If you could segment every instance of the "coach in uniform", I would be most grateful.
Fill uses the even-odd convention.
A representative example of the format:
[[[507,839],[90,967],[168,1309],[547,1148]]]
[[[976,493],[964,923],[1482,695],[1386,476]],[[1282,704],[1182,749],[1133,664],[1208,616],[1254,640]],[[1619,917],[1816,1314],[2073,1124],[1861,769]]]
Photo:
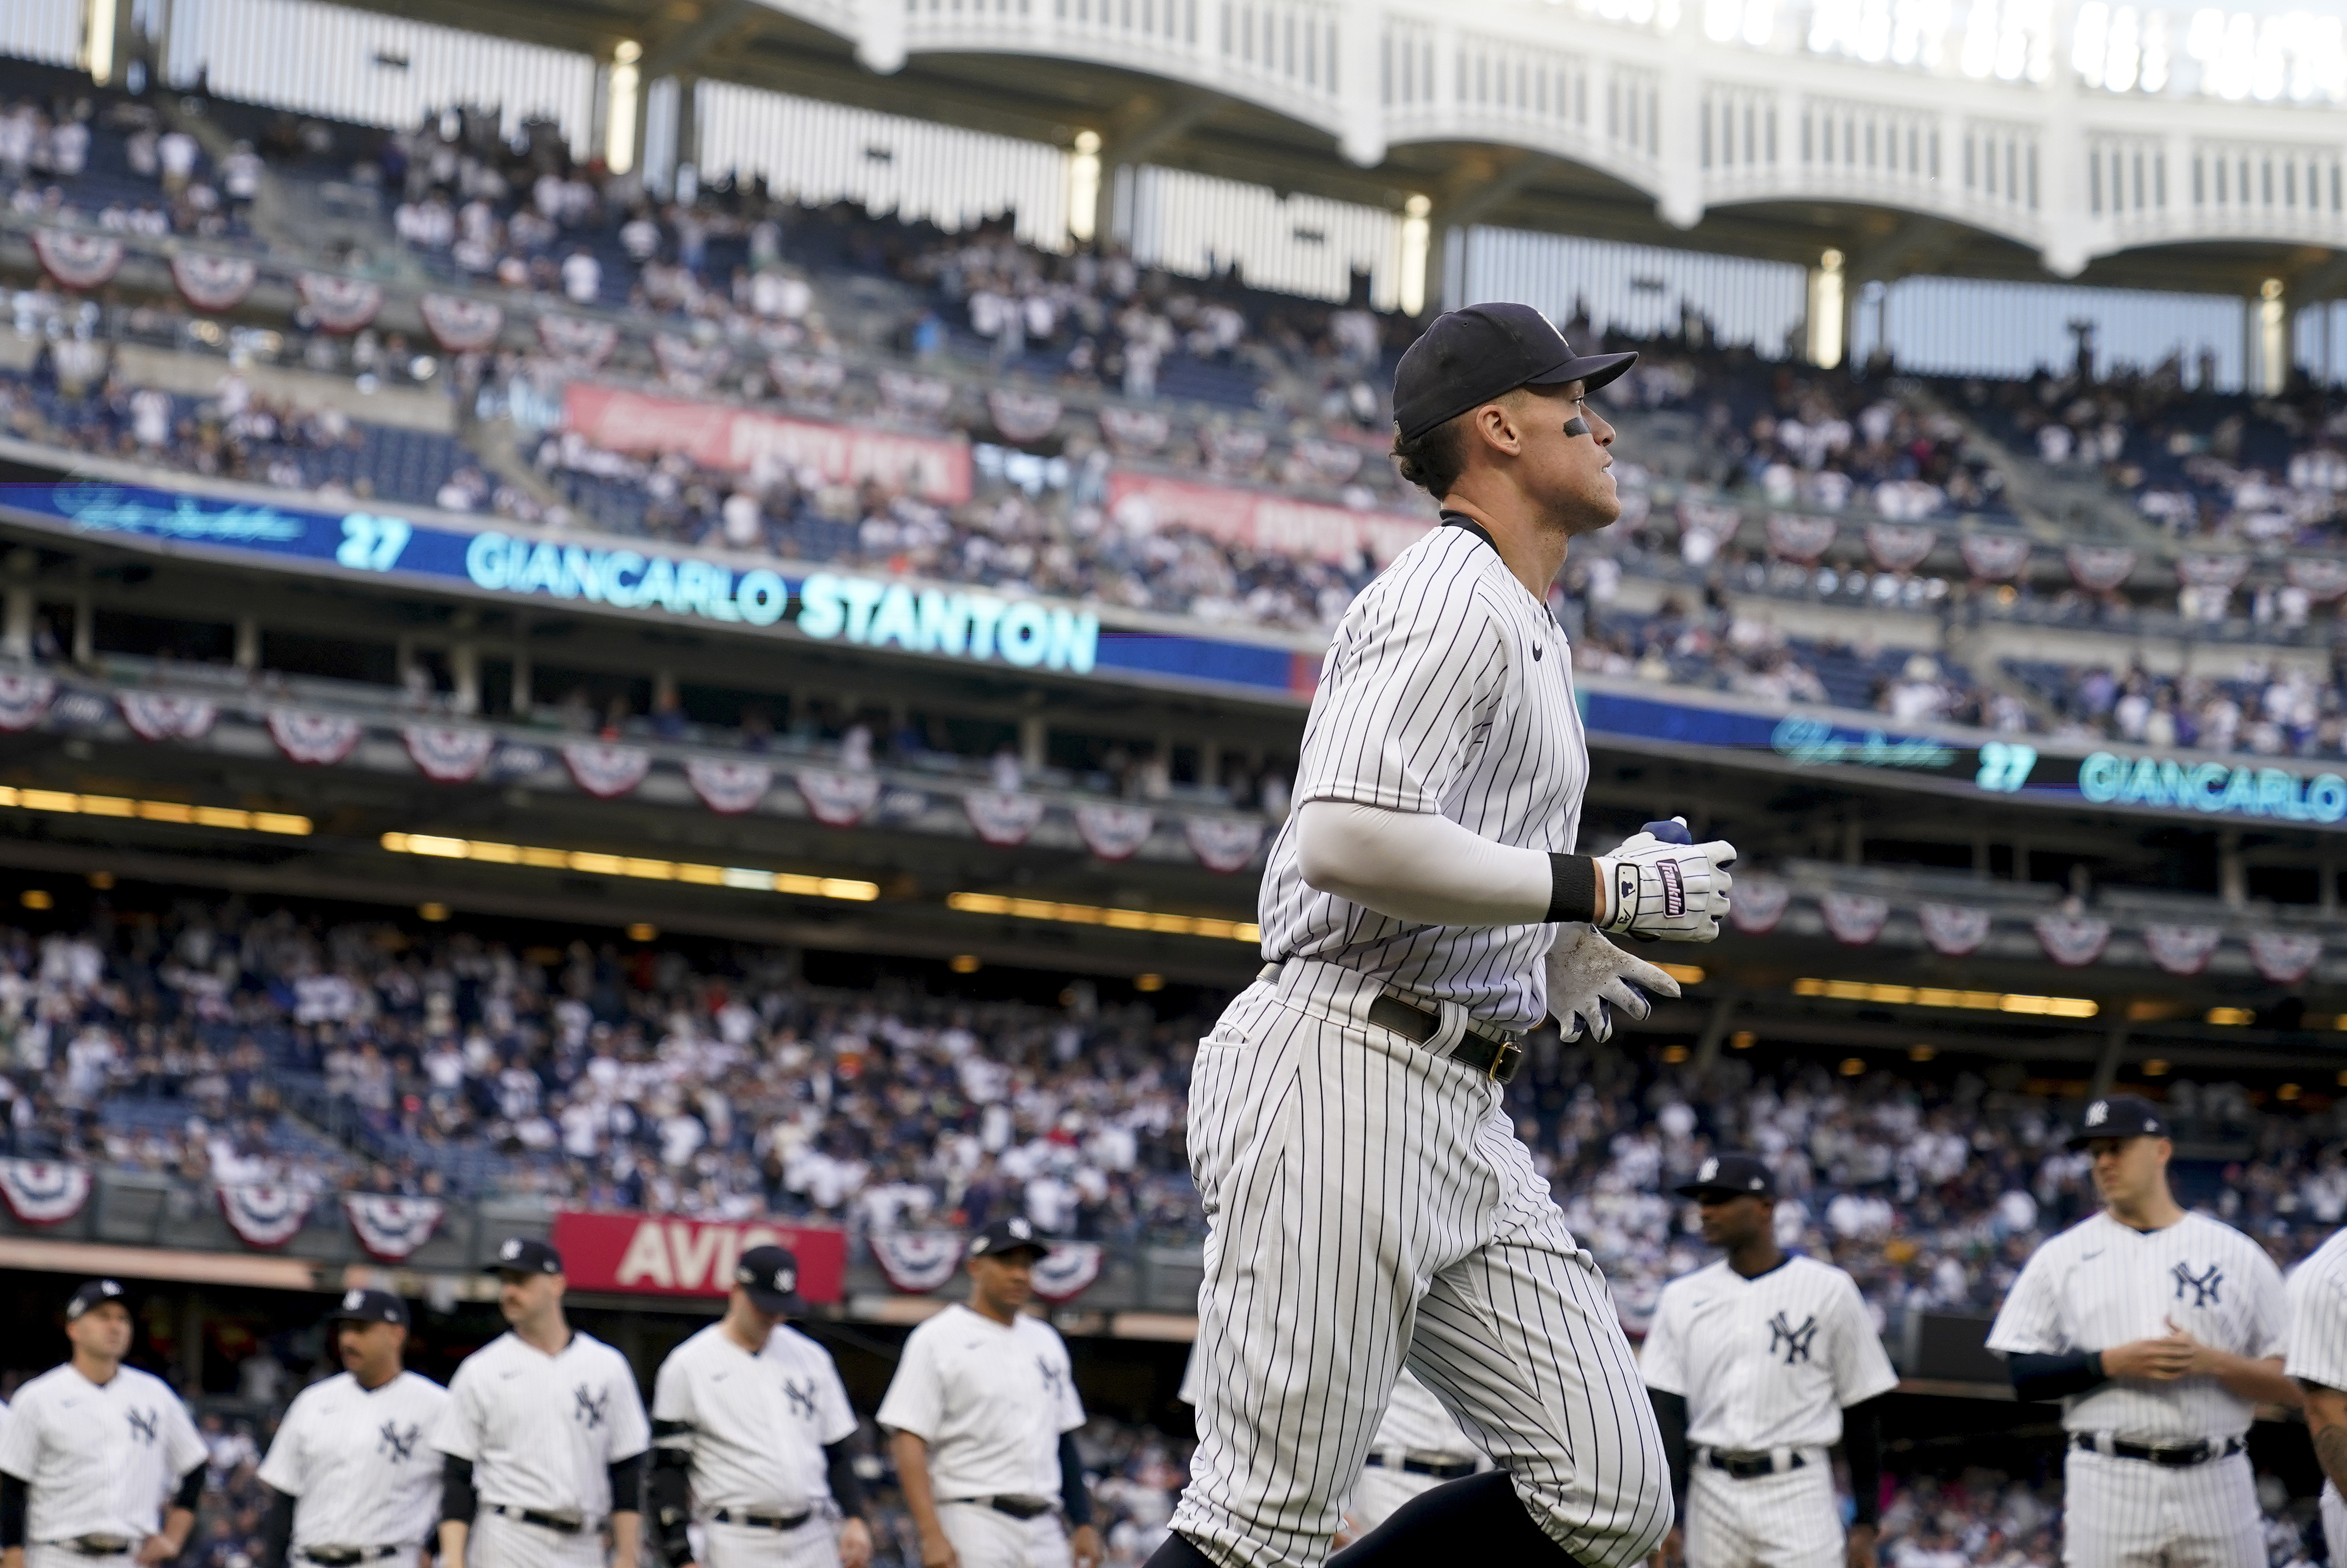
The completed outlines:
[[[559,1255],[552,1246],[531,1237],[504,1241],[491,1270],[501,1276],[500,1307],[510,1330],[467,1357],[456,1369],[431,1445],[444,1456],[440,1542],[443,1568],[607,1568],[602,1532],[609,1525],[609,1568],[637,1568],[644,1460],[651,1437],[631,1368],[619,1351],[569,1326],[561,1306],[566,1284]]]
[[[0,1435],[0,1561],[8,1568],[149,1568],[177,1557],[187,1544],[204,1481],[207,1451],[178,1394],[159,1378],[124,1363],[135,1329],[121,1284],[109,1278],[81,1285],[67,1303],[66,1334],[73,1350],[68,1361],[27,1381],[19,1390]]]
[[[1733,1152],[1708,1159],[1677,1194],[1696,1200],[1703,1238],[1727,1255],[1665,1286],[1640,1361],[1669,1455],[1688,1568],[1874,1568],[1882,1453],[1878,1399],[1899,1383],[1854,1279],[1838,1266],[1783,1253],[1775,1237],[1775,1179],[1761,1159]],[[1839,1442],[1848,1460],[1854,1508],[1846,1542],[1828,1450]]]
[[[764,1245],[741,1254],[724,1317],[680,1343],[658,1369],[652,1411],[651,1510],[662,1555],[675,1568],[866,1568],[874,1549],[848,1440],[858,1424],[830,1353],[784,1321],[805,1310],[794,1255],[779,1245]],[[689,1527],[699,1520],[706,1555],[695,1555]]]
[[[1201,1439],[1157,1568],[1305,1568],[1325,1553],[1403,1364],[1409,1365],[1501,1469],[1430,1490],[1346,1552],[1360,1568],[1440,1559],[1620,1568],[1644,1559],[1669,1527],[1668,1478],[1652,1409],[1601,1271],[1570,1232],[1502,1103],[1526,1031],[1543,1019],[1602,1020],[1605,1002],[1636,1018],[1676,983],[1606,937],[1709,941],[1728,909],[1730,845],[1694,845],[1675,823],[1597,858],[1575,852],[1590,764],[1571,681],[1572,649],[1545,601],[1573,540],[1618,518],[1609,426],[1586,396],[1630,366],[1631,354],[1581,356],[1530,306],[1494,302],[1440,316],[1401,358],[1395,381],[1396,456],[1403,475],[1442,503],[1442,525],[1403,550],[1348,607],[1326,657],[1305,733],[1292,814],[1271,849],[1259,900],[1264,968],[1197,1048],[1187,1120],[1192,1166],[1210,1229],[1200,1300]]]
[[[349,1568],[390,1558],[411,1563],[430,1550],[441,1497],[441,1469],[428,1442],[449,1396],[439,1384],[403,1368],[410,1316],[402,1298],[385,1291],[353,1287],[343,1295],[329,1320],[343,1371],[302,1390],[286,1411],[257,1476],[271,1491],[260,1568]]]
[[[2048,1240],[2030,1258],[1994,1321],[1987,1347],[2004,1354],[2021,1399],[2062,1399],[2067,1440],[2064,1508],[2065,1568],[2159,1563],[2167,1568],[2263,1568],[2267,1556],[2245,1437],[2259,1402],[2300,1403],[2282,1362],[2286,1306],[2281,1276],[2260,1245],[2218,1220],[2179,1207],[2166,1179],[2173,1146],[2156,1108],[2138,1097],[2116,1095],[2091,1102],[2069,1145],[2088,1151],[2103,1211]]]
[[[2307,1430],[2325,1479],[2319,1503],[2332,1564],[2347,1564],[2347,1229],[2342,1229],[2294,1268],[2288,1278],[2289,1325],[2286,1368],[2303,1394]]]
[[[1103,1555],[1072,1434],[1085,1419],[1065,1345],[1051,1325],[1023,1310],[1032,1295],[1031,1267],[1046,1249],[1027,1219],[998,1220],[970,1241],[966,1266],[972,1284],[968,1304],[948,1307],[913,1329],[876,1419],[891,1432],[891,1452],[907,1504],[919,1531],[923,1568],[1097,1568]]]

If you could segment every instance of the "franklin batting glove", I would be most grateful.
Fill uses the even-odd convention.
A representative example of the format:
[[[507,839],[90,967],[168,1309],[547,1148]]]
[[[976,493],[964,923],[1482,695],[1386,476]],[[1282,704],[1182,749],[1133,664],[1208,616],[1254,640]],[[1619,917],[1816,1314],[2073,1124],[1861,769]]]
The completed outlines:
[[[1614,1027],[1609,1009],[1633,1020],[1644,1020],[1652,1011],[1647,992],[1674,999],[1681,995],[1678,982],[1663,970],[1615,946],[1585,923],[1563,925],[1544,960],[1549,1010],[1559,1021],[1563,1040],[1572,1041],[1585,1034],[1598,1044],[1609,1040]]]
[[[1598,928],[1609,934],[1624,934],[1641,940],[1706,942],[1717,939],[1720,919],[1729,914],[1732,877],[1727,869],[1739,852],[1724,839],[1698,845],[1669,843],[1643,829],[1608,856],[1595,857],[1596,875],[1606,898],[1606,917]],[[1684,819],[1673,819],[1683,831]]]

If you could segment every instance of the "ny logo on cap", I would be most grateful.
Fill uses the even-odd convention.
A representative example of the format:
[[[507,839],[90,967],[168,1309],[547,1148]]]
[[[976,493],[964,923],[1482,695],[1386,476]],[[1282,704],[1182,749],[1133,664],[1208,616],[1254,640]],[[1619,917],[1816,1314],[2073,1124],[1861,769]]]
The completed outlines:
[[[2091,1103],[2087,1109],[2084,1120],[2084,1124],[2090,1127],[2104,1125],[2108,1120],[2109,1109],[2106,1102],[2099,1100]]]
[[[1706,1159],[1698,1170],[1697,1178],[1698,1182],[1709,1182],[1716,1179],[1718,1172],[1718,1162],[1717,1157]]]
[[[772,1287],[775,1292],[787,1295],[795,1290],[795,1272],[788,1268],[777,1268],[773,1277]]]
[[[99,1290],[101,1295],[110,1297],[119,1296],[122,1293],[122,1288],[118,1283],[109,1279],[100,1282]]]
[[[522,1244],[519,1238],[508,1238],[503,1245],[500,1250],[500,1258],[508,1261],[518,1259],[521,1255]]]
[[[1033,1232],[1030,1224],[1024,1217],[1014,1217],[1009,1221],[1007,1228],[1012,1235],[1021,1240],[1031,1239]]]
[[[356,1310],[364,1305],[364,1292],[357,1287],[346,1291],[342,1305],[345,1310]]]

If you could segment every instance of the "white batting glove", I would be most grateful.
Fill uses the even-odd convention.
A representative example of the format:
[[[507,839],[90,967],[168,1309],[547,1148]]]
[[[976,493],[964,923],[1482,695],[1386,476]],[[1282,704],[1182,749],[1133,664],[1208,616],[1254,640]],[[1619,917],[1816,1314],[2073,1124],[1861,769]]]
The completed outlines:
[[[1678,982],[1662,969],[1616,947],[1586,923],[1563,924],[1544,961],[1549,1011],[1558,1020],[1563,1040],[1575,1040],[1585,1032],[1595,1043],[1609,1040],[1614,1025],[1609,1009],[1636,1021],[1650,1016],[1651,1003],[1646,992],[1676,999],[1681,993]]]
[[[1642,830],[1607,856],[1595,857],[1596,874],[1607,899],[1606,917],[1598,927],[1608,934],[1625,934],[1641,940],[1709,942],[1717,938],[1720,919],[1729,913],[1732,878],[1727,868],[1738,856],[1737,849],[1724,839],[1703,844],[1670,843]],[[1683,831],[1685,819],[1674,818]]]

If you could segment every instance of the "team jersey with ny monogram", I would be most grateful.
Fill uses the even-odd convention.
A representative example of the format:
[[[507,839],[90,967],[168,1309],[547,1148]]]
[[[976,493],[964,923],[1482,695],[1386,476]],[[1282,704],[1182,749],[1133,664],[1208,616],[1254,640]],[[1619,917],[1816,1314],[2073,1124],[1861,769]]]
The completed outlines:
[[[36,1543],[69,1541],[87,1535],[114,1536],[138,1542],[159,1529],[164,1501],[183,1476],[206,1460],[207,1451],[177,1393],[153,1375],[124,1366],[104,1385],[93,1383],[68,1362],[29,1380],[19,1390],[0,1435],[0,1470],[27,1484],[26,1541]]]
[[[1747,1280],[1722,1260],[1669,1283],[1662,1293],[1639,1362],[1647,1387],[1687,1399],[1689,1442],[1739,1453],[1829,1446],[1841,1440],[1843,1409],[1888,1392],[1899,1382],[1852,1277],[1836,1266],[1794,1255],[1766,1274]]]
[[[660,1447],[689,1454],[692,1494],[696,1512],[705,1517],[716,1509],[786,1516],[799,1514],[829,1499],[825,1446],[846,1440],[858,1426],[832,1357],[819,1344],[786,1326],[778,1326],[757,1355],[744,1349],[719,1323],[704,1327],[680,1344],[662,1363],[656,1378],[652,1413]]]
[[[2194,1212],[2161,1230],[2140,1232],[2104,1214],[2097,1214],[2048,1240],[2030,1258],[1994,1321],[1987,1348],[2003,1353],[2044,1354],[2103,1350],[2126,1343],[2165,1336],[2172,1324],[2202,1344],[2255,1359],[2280,1356],[2284,1349],[2287,1313],[2284,1286],[2277,1266],[2255,1241],[2219,1221]],[[2254,1405],[2209,1377],[2191,1377],[2163,1384],[2138,1378],[2114,1378],[2065,1401],[2065,1428],[2157,1445],[2183,1444],[2244,1434],[2253,1419]]]
[[[933,1491],[940,1501],[1005,1495],[1055,1500],[1061,1491],[1059,1437],[1081,1426],[1085,1419],[1063,1340],[1048,1323],[1022,1313],[1009,1327],[960,1304],[932,1316],[913,1330],[876,1419],[881,1426],[917,1436],[927,1443]]]
[[[620,1352],[584,1333],[575,1331],[560,1354],[549,1356],[508,1331],[462,1361],[449,1385],[447,1402],[430,1442],[438,1452],[474,1462],[475,1489],[481,1503],[572,1516],[590,1524],[606,1519],[613,1510],[607,1466],[646,1451],[651,1436],[630,1367]],[[621,1506],[635,1511],[639,1501],[629,1498]]]
[[[372,1391],[346,1371],[313,1385],[293,1399],[257,1474],[263,1483],[296,1500],[291,1542],[295,1558],[310,1546],[416,1547],[430,1536],[440,1515],[442,1462],[429,1440],[449,1399],[446,1389],[417,1374],[404,1371]]]

